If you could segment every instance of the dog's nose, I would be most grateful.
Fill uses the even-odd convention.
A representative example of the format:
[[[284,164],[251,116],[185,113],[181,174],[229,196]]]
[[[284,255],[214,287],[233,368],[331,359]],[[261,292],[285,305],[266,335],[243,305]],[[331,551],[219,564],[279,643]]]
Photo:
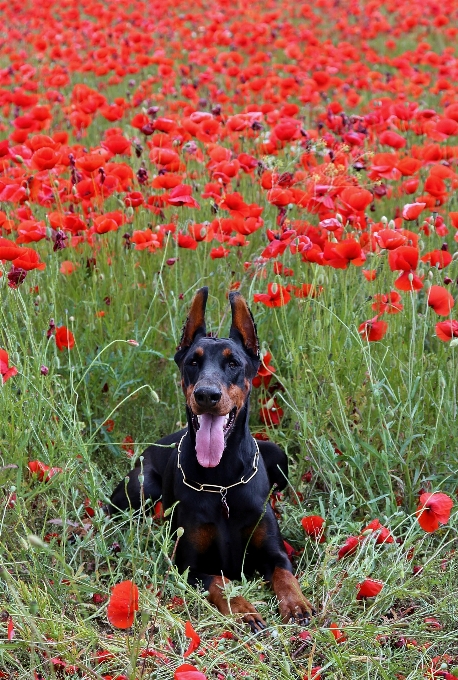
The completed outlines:
[[[194,397],[197,403],[200,407],[207,408],[214,406],[219,402],[222,396],[222,392],[216,387],[212,386],[201,386],[194,390]]]

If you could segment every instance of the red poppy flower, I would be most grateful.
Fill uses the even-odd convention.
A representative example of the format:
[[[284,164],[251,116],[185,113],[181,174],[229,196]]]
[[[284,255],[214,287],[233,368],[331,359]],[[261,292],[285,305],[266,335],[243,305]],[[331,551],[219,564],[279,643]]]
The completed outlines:
[[[362,337],[370,342],[382,340],[385,335],[387,331],[388,327],[387,322],[383,321],[378,321],[378,316],[375,316],[374,318],[364,322],[359,326],[358,331],[362,336]]]
[[[426,203],[422,203],[418,202],[419,203],[406,204],[403,208],[402,212],[402,216],[404,220],[413,220],[417,219],[426,206]]]
[[[353,536],[349,536],[346,540],[344,544],[339,548],[338,555],[338,559],[342,559],[344,556],[353,554],[356,550],[360,542],[360,538]]]
[[[386,313],[391,314],[395,314],[400,313],[403,309],[403,307],[400,294],[395,291],[391,291],[387,294],[376,294],[373,296],[374,302],[372,305],[372,309],[376,311],[378,314],[382,314]]]
[[[455,304],[453,296],[444,288],[438,285],[434,285],[429,288],[427,303],[438,315],[449,315],[451,310]]]
[[[39,254],[31,248],[21,248],[19,256],[12,260],[12,264],[16,267],[22,269],[26,271],[30,271],[36,269],[40,270],[44,270],[47,264],[40,262]]]
[[[230,251],[222,246],[218,246],[220,247],[212,248],[209,254],[211,259],[219,259],[227,257],[229,255]]]
[[[102,147],[108,150],[111,154],[116,155],[130,155],[130,150],[131,142],[122,135],[112,135],[107,138],[101,142]]]
[[[339,256],[348,260],[348,261],[352,261],[360,259],[362,255],[361,245],[356,241],[352,239],[347,239],[337,243],[334,247]]]
[[[331,633],[336,641],[339,644],[346,641],[348,638],[347,634],[343,631],[340,630],[337,624],[333,622],[334,623],[331,623],[329,628]]]
[[[31,161],[32,167],[40,171],[52,169],[57,164],[59,160],[59,156],[52,148],[46,147],[40,147],[33,155]]]
[[[136,208],[144,204],[144,197],[140,191],[132,191],[127,194],[124,198],[124,202],[127,207],[131,207]]]
[[[446,320],[448,321],[438,322],[435,327],[437,337],[441,340],[445,342],[450,342],[453,338],[458,337],[458,321],[454,320]]]
[[[417,291],[423,288],[423,282],[421,278],[413,271],[409,272],[405,271],[395,280],[394,285],[397,288],[402,291],[410,292],[413,291]]]
[[[251,212],[250,210],[250,206],[246,204],[243,200],[242,196],[237,192],[230,194],[226,194],[219,203],[219,207],[228,210],[232,216],[249,217]]]
[[[301,523],[304,530],[307,535],[314,538],[318,543],[322,543],[326,541],[324,534],[325,526],[325,521],[321,516],[312,515],[302,518]]]
[[[441,524],[445,524],[449,521],[451,510],[454,504],[452,499],[446,494],[440,492],[420,494],[419,503],[416,512],[417,519],[420,525],[426,532],[431,533],[437,530]]]
[[[200,206],[196,200],[191,196],[192,192],[192,187],[187,185],[180,184],[173,189],[166,198],[167,202],[171,205],[176,206],[184,206],[190,208],[195,208],[200,209]]]
[[[389,229],[383,229],[374,233],[374,237],[378,244],[380,248],[386,249],[391,251],[396,249],[405,244],[406,240],[405,236],[402,232]]]
[[[280,187],[274,187],[268,192],[267,196],[267,200],[273,205],[280,207],[284,207],[294,202],[294,194],[288,189]]]
[[[11,261],[16,259],[20,257],[24,253],[26,249],[19,246],[14,242],[4,238],[0,238],[0,260],[4,260]]]
[[[94,218],[94,229],[96,233],[100,234],[104,234],[109,232],[118,230],[119,226],[116,221],[103,215]]]
[[[441,270],[447,266],[452,262],[452,255],[448,251],[444,250],[434,250],[427,253],[420,258],[424,262],[429,262],[431,266]]]
[[[394,271],[401,270],[407,272],[413,271],[417,268],[419,255],[418,249],[412,246],[400,246],[394,250],[390,250],[389,255],[389,265],[391,270]]]
[[[71,350],[75,346],[75,341],[73,333],[69,329],[64,326],[56,328],[55,338],[56,344],[59,350],[62,351],[65,349]]]
[[[417,172],[422,166],[422,162],[420,160],[410,157],[404,157],[397,165],[398,170],[401,172],[402,176],[411,176]]]
[[[340,195],[340,198],[346,207],[358,212],[364,211],[373,200],[373,194],[369,191],[360,187],[346,187]]]
[[[150,252],[154,252],[161,244],[157,233],[153,233],[148,227],[144,230],[135,230],[132,235],[131,240],[135,245],[135,250],[144,250],[148,249]]]
[[[77,168],[85,172],[89,173],[93,173],[104,165],[106,161],[106,153],[101,154],[97,153],[84,155],[78,158],[75,163]]]
[[[379,143],[387,145],[395,149],[400,149],[406,146],[406,139],[397,133],[389,130],[386,130],[380,134],[379,139]]]
[[[199,671],[196,667],[189,664],[182,664],[175,670],[174,675],[174,680],[208,680],[205,674]]]
[[[14,366],[9,366],[9,356],[5,349],[0,349],[0,373],[2,380],[3,385],[9,379],[14,376],[18,373],[17,368],[13,367]]]
[[[444,180],[437,176],[431,175],[426,179],[424,186],[424,190],[436,198],[439,198],[447,193],[447,188]]]
[[[110,623],[116,628],[125,629],[131,627],[134,621],[135,613],[139,608],[138,602],[139,594],[137,585],[130,580],[126,580],[114,586],[111,593],[107,610],[107,617]]]
[[[261,422],[265,425],[269,427],[275,426],[279,424],[284,414],[283,408],[280,408],[275,399],[269,399],[261,409],[259,415]]]
[[[62,468],[58,467],[51,467],[41,462],[41,461],[36,460],[28,462],[28,467],[31,473],[37,475],[39,481],[47,482],[56,474],[62,472]]]
[[[188,234],[184,234],[180,232],[176,235],[176,240],[179,247],[194,250],[198,247],[198,243],[193,237]]]
[[[189,656],[199,647],[201,639],[192,626],[191,622],[187,621],[185,625],[185,634],[187,638],[190,638],[190,643],[187,650],[184,654],[185,658]]]
[[[276,283],[268,283],[268,290],[267,294],[255,294],[253,298],[255,302],[260,302],[269,307],[280,307],[288,303],[291,297],[286,287],[284,287]]]
[[[359,600],[366,598],[374,597],[380,593],[384,586],[383,582],[379,580],[368,578],[361,583],[357,584],[357,594],[356,599]]]
[[[63,260],[61,264],[59,271],[63,274],[68,276],[75,272],[76,270],[80,265],[77,263],[72,262],[67,260]]]
[[[36,242],[46,238],[46,226],[43,222],[39,222],[35,220],[25,220],[18,225],[17,230],[19,236],[16,241],[17,244]]]
[[[257,374],[253,380],[253,385],[256,389],[262,385],[267,388],[272,378],[272,374],[276,372],[276,369],[270,364],[272,357],[270,353],[266,352],[262,357],[260,366]]]
[[[389,530],[389,529],[383,526],[378,519],[373,519],[361,532],[361,536],[368,536],[372,534],[376,536],[375,544],[393,543],[394,539]]]

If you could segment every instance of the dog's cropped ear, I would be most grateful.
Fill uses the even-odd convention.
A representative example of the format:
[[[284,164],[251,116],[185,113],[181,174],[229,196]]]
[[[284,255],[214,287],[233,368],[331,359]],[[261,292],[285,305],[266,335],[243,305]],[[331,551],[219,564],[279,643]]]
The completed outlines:
[[[205,337],[206,333],[205,312],[208,295],[208,287],[203,287],[196,292],[191,303],[191,307],[187,318],[183,328],[181,339],[174,358],[176,363],[180,364],[186,352],[196,339],[200,337]]]
[[[229,337],[237,342],[241,342],[245,350],[252,360],[257,372],[260,363],[259,348],[259,343],[256,330],[256,326],[252,315],[245,300],[241,294],[237,292],[231,292],[229,296],[232,312],[232,324],[230,330]]]

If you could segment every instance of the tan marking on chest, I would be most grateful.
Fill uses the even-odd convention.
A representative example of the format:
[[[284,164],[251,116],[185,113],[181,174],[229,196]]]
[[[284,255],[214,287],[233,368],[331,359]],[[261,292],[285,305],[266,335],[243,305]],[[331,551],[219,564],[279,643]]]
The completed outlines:
[[[256,527],[252,533],[251,542],[256,548],[260,549],[265,542],[267,534],[266,526],[263,522]]]
[[[213,542],[216,536],[216,529],[215,525],[208,523],[200,526],[190,532],[188,539],[199,553],[203,553],[207,551],[210,546]]]

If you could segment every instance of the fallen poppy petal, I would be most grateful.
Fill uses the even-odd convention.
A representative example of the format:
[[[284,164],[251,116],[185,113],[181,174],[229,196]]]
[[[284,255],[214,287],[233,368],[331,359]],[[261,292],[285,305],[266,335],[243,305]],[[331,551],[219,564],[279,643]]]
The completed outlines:
[[[131,627],[134,621],[135,611],[138,611],[138,600],[139,594],[137,585],[130,580],[126,580],[114,586],[111,593],[107,609],[107,617],[110,623],[116,628],[125,629]]]
[[[196,632],[193,627],[190,621],[187,621],[185,625],[185,634],[187,638],[190,638],[190,643],[187,650],[184,654],[185,658],[189,656],[199,647],[200,643],[200,636]]]
[[[175,670],[174,675],[174,680],[208,680],[205,674],[199,671],[196,667],[189,664],[182,664]]]

